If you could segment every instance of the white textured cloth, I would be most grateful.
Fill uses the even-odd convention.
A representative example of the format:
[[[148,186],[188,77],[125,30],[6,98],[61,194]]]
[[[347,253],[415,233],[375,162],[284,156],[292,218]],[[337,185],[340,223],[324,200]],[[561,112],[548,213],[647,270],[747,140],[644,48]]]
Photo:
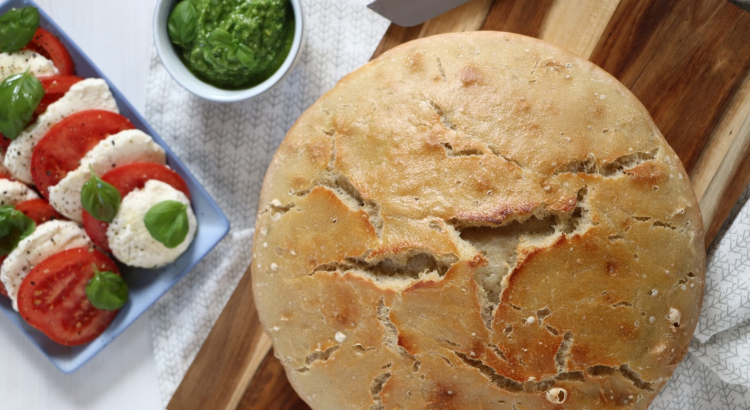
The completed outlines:
[[[247,102],[232,104],[211,103],[191,95],[172,80],[154,53],[152,61],[146,110],[149,121],[213,196],[230,219],[232,226],[229,236],[193,271],[151,309],[151,327],[158,375],[164,406],[169,401],[250,262],[250,251],[258,198],[266,168],[283,137],[299,115],[342,77],[368,60],[388,26],[389,22],[365,8],[366,0],[302,0],[306,23],[305,43],[299,64],[283,82],[264,95]],[[663,410],[749,410],[750,405],[750,204],[744,206],[750,194],[746,192],[718,237],[710,253],[703,313],[689,354],[651,408]]]

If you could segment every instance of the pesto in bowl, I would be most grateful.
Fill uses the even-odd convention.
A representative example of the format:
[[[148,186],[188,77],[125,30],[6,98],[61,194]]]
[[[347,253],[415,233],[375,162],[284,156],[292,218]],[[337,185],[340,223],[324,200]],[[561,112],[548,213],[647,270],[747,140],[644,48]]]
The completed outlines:
[[[294,14],[289,0],[183,0],[177,3],[168,20],[168,33],[175,50],[186,67],[199,79],[216,87],[231,90],[250,88],[270,78],[284,62],[291,48],[295,31]]]

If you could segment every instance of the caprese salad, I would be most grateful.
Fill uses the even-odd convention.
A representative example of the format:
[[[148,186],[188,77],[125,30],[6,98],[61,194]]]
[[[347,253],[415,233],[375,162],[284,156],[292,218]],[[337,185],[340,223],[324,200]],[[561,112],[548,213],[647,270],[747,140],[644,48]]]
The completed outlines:
[[[50,33],[39,27],[39,13],[33,6],[12,10],[0,17],[0,134],[2,159],[0,169],[0,294],[11,299],[13,306],[27,322],[60,344],[75,345],[91,342],[108,327],[128,298],[128,289],[115,260],[127,266],[154,268],[172,263],[189,247],[196,235],[197,221],[190,204],[190,192],[184,180],[166,165],[166,155],[163,148],[119,113],[117,103],[104,79],[76,77],[73,60],[64,45]]]

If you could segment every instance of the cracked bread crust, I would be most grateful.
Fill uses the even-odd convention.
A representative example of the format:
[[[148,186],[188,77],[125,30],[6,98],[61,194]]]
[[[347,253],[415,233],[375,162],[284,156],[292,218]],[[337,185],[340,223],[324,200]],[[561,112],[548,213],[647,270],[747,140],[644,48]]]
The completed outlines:
[[[620,83],[598,67],[552,45],[530,38],[497,31],[435,36],[401,45],[347,76],[303,114],[285,138],[268,169],[261,196],[253,252],[253,290],[260,317],[296,391],[315,410],[364,409],[646,409],[686,353],[698,316],[703,293],[705,258],[701,215],[685,169],[638,100]]]

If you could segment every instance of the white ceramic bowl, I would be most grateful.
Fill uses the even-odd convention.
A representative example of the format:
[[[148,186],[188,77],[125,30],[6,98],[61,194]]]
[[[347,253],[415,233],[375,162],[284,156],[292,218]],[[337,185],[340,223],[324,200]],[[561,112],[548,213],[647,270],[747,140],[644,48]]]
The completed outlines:
[[[304,20],[300,0],[290,0],[293,9],[295,22],[295,31],[290,52],[281,66],[272,76],[263,82],[250,88],[238,90],[228,90],[215,87],[199,79],[187,69],[177,54],[169,38],[167,26],[168,18],[178,0],[157,0],[153,22],[154,40],[158,54],[169,74],[184,88],[195,95],[208,100],[219,102],[234,102],[249,99],[259,95],[270,89],[284,78],[291,70],[299,58],[304,34]]]

